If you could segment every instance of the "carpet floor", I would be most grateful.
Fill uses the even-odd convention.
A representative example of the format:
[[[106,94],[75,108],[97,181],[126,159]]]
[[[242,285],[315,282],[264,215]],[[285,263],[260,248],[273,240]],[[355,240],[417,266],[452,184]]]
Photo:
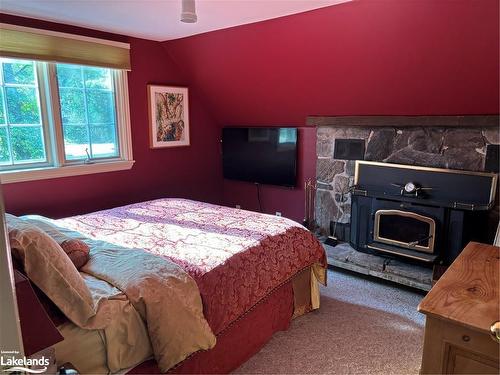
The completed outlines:
[[[238,374],[418,374],[420,366],[423,340],[424,316],[417,312],[417,306],[425,294],[392,283],[335,269],[328,270],[328,286],[321,289],[321,309],[294,320],[287,331],[277,333],[263,349],[234,372]]]

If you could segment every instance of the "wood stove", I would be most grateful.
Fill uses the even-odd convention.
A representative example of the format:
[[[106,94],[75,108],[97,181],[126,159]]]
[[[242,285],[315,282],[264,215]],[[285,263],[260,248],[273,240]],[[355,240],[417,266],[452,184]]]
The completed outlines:
[[[356,161],[355,176],[352,200],[350,242],[352,247],[359,251],[370,253],[384,254],[431,264],[435,263],[450,264],[469,240],[479,239],[486,217],[485,212],[493,206],[497,183],[497,175],[493,173],[474,172],[363,161]]]

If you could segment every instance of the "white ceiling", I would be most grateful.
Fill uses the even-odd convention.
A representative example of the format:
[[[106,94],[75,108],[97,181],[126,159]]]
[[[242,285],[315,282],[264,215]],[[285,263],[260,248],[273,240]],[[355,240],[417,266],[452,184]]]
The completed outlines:
[[[302,12],[336,4],[346,2],[351,0],[196,0],[196,8],[199,22],[192,24],[180,23],[181,0],[0,0],[0,10],[5,13],[63,23],[142,38],[160,41],[175,39],[215,30],[261,21]]]

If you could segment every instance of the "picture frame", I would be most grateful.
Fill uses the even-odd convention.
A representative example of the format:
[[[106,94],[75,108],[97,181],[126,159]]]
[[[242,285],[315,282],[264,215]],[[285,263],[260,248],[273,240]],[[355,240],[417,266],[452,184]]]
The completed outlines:
[[[188,99],[188,88],[184,87],[153,85],[148,85],[149,132],[150,148],[160,148],[186,146],[190,146],[189,106]]]

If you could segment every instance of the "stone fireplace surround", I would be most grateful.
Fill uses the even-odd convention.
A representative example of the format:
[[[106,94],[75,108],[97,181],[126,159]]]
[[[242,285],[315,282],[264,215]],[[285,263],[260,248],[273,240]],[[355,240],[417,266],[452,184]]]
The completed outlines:
[[[351,116],[329,117],[308,117],[307,124],[317,127],[317,144],[315,216],[318,232],[323,235],[329,235],[332,221],[348,227],[350,220],[351,199],[348,193],[349,187],[353,185],[355,161],[334,159],[335,139],[361,139],[365,141],[365,160],[432,167],[477,171],[484,171],[487,145],[500,143],[499,116],[491,116]],[[354,258],[368,263],[367,267],[372,268],[371,263],[380,263],[379,259],[369,259],[360,254],[349,254],[348,244],[343,244],[336,253],[343,259]],[[499,219],[498,193],[496,203],[489,215],[491,226],[487,231],[494,233]],[[415,274],[415,267],[407,269],[409,273]],[[396,281],[393,276],[383,277]],[[386,266],[376,272],[383,272]],[[408,285],[413,283],[402,282]],[[360,271],[350,266],[355,271]]]

